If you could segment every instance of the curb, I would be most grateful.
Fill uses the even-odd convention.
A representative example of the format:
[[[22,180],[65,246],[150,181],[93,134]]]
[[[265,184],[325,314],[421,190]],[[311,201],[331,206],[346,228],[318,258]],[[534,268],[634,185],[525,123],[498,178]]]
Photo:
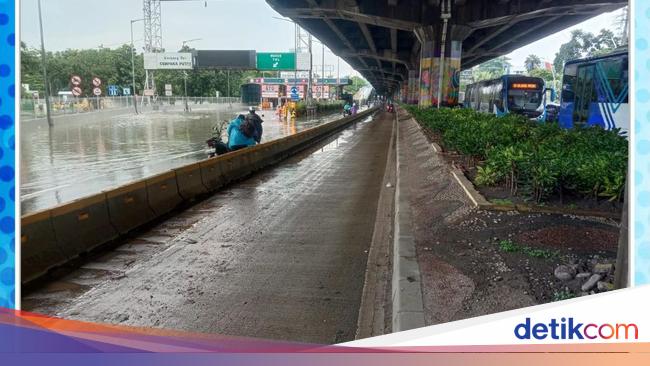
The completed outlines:
[[[522,213],[532,213],[551,214],[603,218],[619,221],[621,218],[621,213],[616,213],[600,211],[575,209],[556,207],[546,207],[537,205],[515,204],[500,204],[492,203],[479,192],[474,185],[459,168],[450,163],[450,171],[452,175],[471,201],[474,207],[485,210],[501,212],[516,211]],[[444,150],[436,143],[431,141],[431,145],[436,153],[440,153]],[[413,117],[409,117],[414,120],[420,131],[424,134],[423,127]]]
[[[399,108],[396,112],[396,180],[393,251],[392,298],[392,331],[395,332],[418,328],[425,326],[420,272],[416,254],[415,241],[412,230],[412,215],[405,182],[400,177],[404,159],[402,150],[400,148],[399,115]]]

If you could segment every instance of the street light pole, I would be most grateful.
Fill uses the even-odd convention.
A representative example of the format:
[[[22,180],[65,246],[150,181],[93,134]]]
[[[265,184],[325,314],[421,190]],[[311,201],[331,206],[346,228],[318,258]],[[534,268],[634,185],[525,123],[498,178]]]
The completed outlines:
[[[309,33],[308,38],[309,59],[310,61],[309,71],[308,88],[307,96],[308,106],[311,106],[312,102],[312,83],[313,71],[312,42],[312,38],[311,33]]]
[[[189,112],[188,100],[187,85],[187,72],[183,71],[184,76],[184,80],[185,108],[185,112]],[[182,41],[182,44],[181,51],[183,51],[187,43],[189,43],[195,41],[202,40],[202,38],[193,38],[195,39],[191,39]],[[206,5],[207,7],[207,2]]]
[[[184,77],[184,85],[185,103],[185,112],[189,112],[188,102],[187,83],[187,72],[185,71],[183,71]]]
[[[135,111],[135,114],[138,114],[137,103],[136,93],[135,80],[135,74],[134,51],[133,28],[133,24],[136,22],[145,20],[142,17],[141,19],[137,19],[133,20],[130,21],[131,37],[131,50],[132,72],[132,87],[133,103]]]
[[[49,84],[47,76],[46,57],[45,51],[43,30],[41,10],[41,0],[38,0],[39,25],[40,29],[41,47],[41,55],[42,69],[44,84],[45,101],[46,109],[46,114],[48,126],[53,127],[53,122],[51,114],[51,110],[49,96],[50,92],[49,88]]]

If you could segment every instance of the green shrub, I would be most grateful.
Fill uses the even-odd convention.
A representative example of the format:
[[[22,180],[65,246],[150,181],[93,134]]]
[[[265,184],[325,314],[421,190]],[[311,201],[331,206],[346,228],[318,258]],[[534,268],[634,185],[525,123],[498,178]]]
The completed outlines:
[[[539,203],[554,193],[570,192],[594,198],[605,198],[611,201],[620,201],[623,194],[627,167],[628,141],[616,131],[606,131],[598,127],[566,129],[560,128],[557,123],[535,123],[522,116],[512,114],[502,117],[481,113],[467,109],[420,109],[415,106],[404,106],[419,123],[441,136],[444,147],[482,162],[478,169],[475,182],[482,186],[504,185],[509,188],[512,195],[520,195]]]

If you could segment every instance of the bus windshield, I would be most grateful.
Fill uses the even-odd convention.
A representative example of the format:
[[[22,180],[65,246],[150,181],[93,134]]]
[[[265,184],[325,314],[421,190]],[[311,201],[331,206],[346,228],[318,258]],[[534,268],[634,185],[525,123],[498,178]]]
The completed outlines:
[[[542,100],[542,92],[538,90],[509,90],[508,95],[508,108],[512,111],[534,111],[538,110],[541,106]]]

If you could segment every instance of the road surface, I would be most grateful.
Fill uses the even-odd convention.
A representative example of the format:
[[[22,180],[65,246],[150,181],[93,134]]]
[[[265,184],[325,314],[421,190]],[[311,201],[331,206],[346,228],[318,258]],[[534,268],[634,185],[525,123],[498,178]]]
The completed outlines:
[[[27,294],[21,303],[24,310],[75,319],[128,325],[162,327],[171,329],[319,343],[334,343],[352,340],[355,334],[367,260],[390,142],[394,116],[383,113],[358,122],[320,145],[293,157],[272,169],[263,171],[224,190],[129,240],[118,248],[105,253],[65,276]]]

